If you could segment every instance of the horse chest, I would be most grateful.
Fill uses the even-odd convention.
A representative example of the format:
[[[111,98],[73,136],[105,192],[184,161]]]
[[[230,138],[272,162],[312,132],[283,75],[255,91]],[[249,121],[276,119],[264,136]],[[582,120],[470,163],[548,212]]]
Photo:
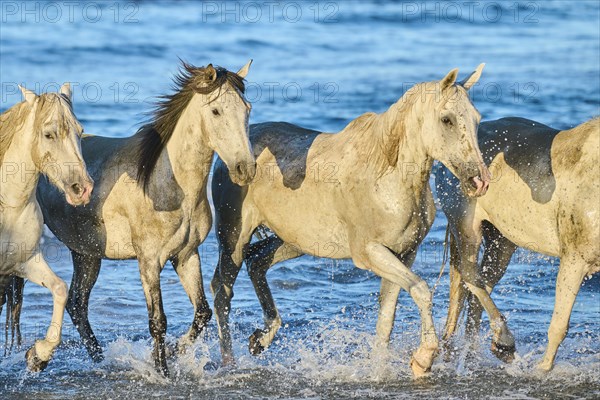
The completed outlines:
[[[406,194],[397,194],[395,199],[385,199],[385,207],[381,208],[376,219],[379,221],[378,226],[378,235],[382,237],[382,242],[399,254],[411,249],[413,249],[423,240],[432,224],[435,217],[435,207],[432,196],[430,191],[423,191],[420,195],[416,196],[411,193]]]
[[[201,242],[205,239],[210,229],[212,222],[212,217],[207,202],[202,202],[199,206],[192,209],[182,209],[176,217],[170,218],[170,222],[163,225],[163,232],[154,238],[159,244],[162,253],[161,258],[167,259],[179,253],[193,250],[199,246]]]
[[[31,203],[20,213],[11,213],[10,209],[3,212],[1,217],[0,236],[0,273],[8,273],[18,264],[26,261],[38,251],[38,246],[42,230],[42,218],[40,210],[36,203]]]

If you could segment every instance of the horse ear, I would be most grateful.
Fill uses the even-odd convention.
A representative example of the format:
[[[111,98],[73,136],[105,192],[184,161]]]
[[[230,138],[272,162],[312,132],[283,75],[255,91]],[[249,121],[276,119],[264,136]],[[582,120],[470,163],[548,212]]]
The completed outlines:
[[[70,102],[72,99],[72,92],[71,87],[69,82],[65,82],[60,88],[59,92],[60,94],[65,96]]]
[[[467,90],[469,90],[480,78],[482,71],[485,66],[485,63],[481,63],[476,69],[475,71],[470,74],[470,75],[460,82],[458,83],[461,85]]]
[[[247,75],[249,71],[249,69],[253,61],[251,58],[247,63],[247,64],[242,67],[236,74],[242,78],[245,78]]]
[[[204,79],[209,82],[212,82],[216,80],[217,76],[217,72],[215,68],[214,68],[212,64],[210,64],[205,68],[204,75]]]
[[[29,90],[24,87],[19,85],[18,87],[19,87],[25,99],[29,104],[33,104],[37,97],[37,96],[34,92]]]
[[[450,87],[455,83],[458,73],[458,68],[456,68],[452,70],[440,81],[441,89],[441,90],[445,90],[446,88]]]

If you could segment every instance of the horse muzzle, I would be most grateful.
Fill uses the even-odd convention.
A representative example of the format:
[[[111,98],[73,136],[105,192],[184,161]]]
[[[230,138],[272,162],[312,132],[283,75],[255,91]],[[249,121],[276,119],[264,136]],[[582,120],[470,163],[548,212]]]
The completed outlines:
[[[90,201],[90,200],[94,185],[92,180],[87,180],[83,182],[76,182],[66,187],[65,193],[67,202],[72,206],[87,205]]]
[[[472,197],[479,197],[485,195],[488,189],[491,178],[491,174],[485,165],[481,164],[478,166],[478,170],[476,174],[467,174],[468,178],[461,180],[461,185],[463,189],[467,196]]]
[[[233,169],[230,169],[230,177],[233,182],[238,185],[243,186],[250,184],[253,180],[256,174],[256,161],[252,160],[251,162],[238,162]]]

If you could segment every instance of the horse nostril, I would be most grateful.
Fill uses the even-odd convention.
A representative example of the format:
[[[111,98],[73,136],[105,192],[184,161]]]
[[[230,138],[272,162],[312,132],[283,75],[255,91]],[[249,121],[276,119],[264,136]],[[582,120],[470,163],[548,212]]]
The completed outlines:
[[[71,185],[71,189],[73,190],[74,194],[79,195],[82,191],[82,187],[77,183]]]
[[[242,176],[244,175],[246,170],[245,165],[244,163],[238,163],[236,166],[236,174],[237,172],[238,176]]]

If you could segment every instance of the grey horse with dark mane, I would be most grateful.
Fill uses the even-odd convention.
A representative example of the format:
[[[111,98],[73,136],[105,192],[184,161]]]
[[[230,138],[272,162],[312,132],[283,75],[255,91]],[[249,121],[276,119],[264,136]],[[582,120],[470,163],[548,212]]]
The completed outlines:
[[[251,107],[244,97],[244,79],[249,70],[250,62],[236,74],[219,67],[196,67],[184,63],[175,80],[175,93],[164,97],[158,105],[152,121],[140,129],[134,136],[126,138],[110,138],[98,136],[87,136],[82,139],[83,156],[97,185],[90,203],[86,208],[73,208],[46,182],[39,182],[38,195],[45,222],[55,235],[71,250],[74,266],[74,272],[68,298],[67,309],[89,353],[95,361],[102,358],[101,347],[93,332],[88,319],[88,305],[90,294],[98,276],[102,259],[137,259],[148,310],[150,332],[154,340],[154,360],[158,370],[167,376],[165,340],[167,321],[163,308],[160,284],[160,273],[167,261],[171,261],[194,307],[194,316],[190,329],[178,342],[178,350],[182,351],[195,340],[211,316],[211,310],[205,298],[201,273],[198,247],[206,237],[212,225],[212,216],[207,197],[206,185],[215,150],[228,167],[232,181],[244,186],[254,178],[256,168],[248,137],[248,121]]]

